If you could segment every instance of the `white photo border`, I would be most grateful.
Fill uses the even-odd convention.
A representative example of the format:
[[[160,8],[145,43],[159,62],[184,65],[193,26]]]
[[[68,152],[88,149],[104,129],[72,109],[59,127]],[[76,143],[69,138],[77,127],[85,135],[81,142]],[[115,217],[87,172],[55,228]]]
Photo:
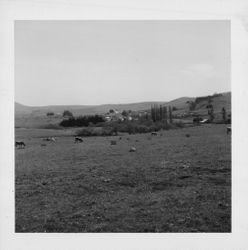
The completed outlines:
[[[247,103],[248,99],[247,78],[248,60],[248,5],[243,0],[215,1],[180,0],[176,1],[158,1],[120,0],[116,1],[108,0],[103,1],[95,0],[53,0],[49,1],[35,0],[16,0],[4,1],[0,0],[0,109],[1,115],[0,130],[3,140],[0,147],[0,249],[33,249],[118,249],[240,249],[248,249],[248,220],[247,211],[248,197],[247,193],[248,189],[247,175],[248,171],[248,159],[245,154],[248,147],[247,121],[248,107]],[[14,171],[14,35],[14,24],[16,20],[231,20],[231,73],[232,109],[232,233],[130,233],[96,233],[92,234],[86,233],[15,233],[15,226]]]

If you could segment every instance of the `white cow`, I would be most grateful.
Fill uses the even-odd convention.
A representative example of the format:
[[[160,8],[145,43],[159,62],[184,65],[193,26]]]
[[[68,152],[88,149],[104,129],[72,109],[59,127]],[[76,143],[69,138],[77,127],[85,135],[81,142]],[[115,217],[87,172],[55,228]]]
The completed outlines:
[[[135,152],[136,150],[136,148],[135,147],[131,147],[129,151],[130,152]]]

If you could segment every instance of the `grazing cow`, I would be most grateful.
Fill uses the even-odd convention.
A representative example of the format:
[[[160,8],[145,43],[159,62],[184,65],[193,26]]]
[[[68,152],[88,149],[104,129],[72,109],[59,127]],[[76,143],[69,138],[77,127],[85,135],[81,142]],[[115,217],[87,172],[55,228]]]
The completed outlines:
[[[54,137],[46,137],[48,138],[43,138],[43,141],[48,141],[55,142],[56,141]]]
[[[193,123],[198,124],[202,121],[204,120],[200,117],[196,117],[193,119]]]
[[[119,137],[119,140],[122,140],[122,137]]]
[[[25,148],[26,145],[25,144],[23,141],[16,141],[15,144],[16,147],[21,148]]]
[[[227,127],[227,134],[231,133],[231,127]]]
[[[111,143],[111,145],[117,145],[117,142],[114,140],[112,140]]]
[[[84,140],[80,137],[75,137],[75,143],[82,143],[83,141]]]
[[[135,147],[131,147],[129,151],[130,152],[135,152],[136,150],[136,148]]]
[[[151,135],[157,136],[159,134],[156,132],[151,132]]]

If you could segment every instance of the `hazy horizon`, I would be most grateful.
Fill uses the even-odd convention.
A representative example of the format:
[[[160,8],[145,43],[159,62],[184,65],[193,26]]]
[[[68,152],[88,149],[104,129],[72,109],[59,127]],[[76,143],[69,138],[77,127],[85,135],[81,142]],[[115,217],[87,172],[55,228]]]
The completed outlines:
[[[169,102],[182,98],[192,98],[201,97],[204,95],[200,95],[198,96],[183,96],[169,100],[160,101],[158,100],[154,101],[152,100],[144,101],[138,102],[140,101],[135,102],[121,103],[110,103],[92,104],[57,104],[37,105],[28,105],[24,103],[21,103],[15,100],[15,104],[16,103],[26,106],[35,107],[52,106],[93,106],[110,105],[125,105],[129,104],[144,103],[164,103]],[[219,94],[231,93],[231,90],[229,91],[221,91],[217,93]],[[212,95],[216,93],[211,93],[208,95]]]
[[[76,105],[84,105],[123,104],[145,102],[167,102],[182,97],[193,97],[231,91],[230,76],[230,21],[225,21],[15,21],[15,102],[28,106]]]

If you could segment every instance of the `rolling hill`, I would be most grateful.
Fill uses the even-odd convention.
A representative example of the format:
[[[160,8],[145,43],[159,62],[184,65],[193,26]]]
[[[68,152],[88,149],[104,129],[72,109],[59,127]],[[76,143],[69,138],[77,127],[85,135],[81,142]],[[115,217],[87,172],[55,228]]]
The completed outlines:
[[[42,125],[51,124],[56,124],[62,119],[61,116],[64,110],[70,110],[75,116],[84,115],[103,114],[107,112],[111,109],[120,110],[118,111],[129,110],[135,111],[150,110],[152,104],[164,105],[178,108],[175,114],[181,114],[189,111],[189,106],[188,102],[193,101],[197,103],[193,112],[203,115],[207,115],[207,111],[206,107],[208,102],[208,97],[206,96],[204,97],[184,97],[178,98],[168,102],[146,102],[123,104],[114,104],[92,105],[65,105],[37,106],[26,106],[19,103],[15,103],[15,127],[38,127]],[[226,111],[229,112],[231,111],[231,92],[227,92],[214,96],[214,94],[211,98],[214,109],[216,113],[220,113],[222,108],[225,107]],[[47,112],[54,112],[55,116],[56,117],[50,118],[46,116]],[[58,118],[55,114],[59,114]]]
[[[46,114],[48,112],[61,113],[65,110],[69,110],[75,115],[101,114],[108,112],[111,109],[120,110],[118,111],[127,110],[139,111],[142,110],[149,110],[152,104],[164,105],[168,105],[175,106],[181,108],[186,108],[186,102],[195,99],[188,97],[183,97],[167,102],[142,102],[138,103],[120,104],[114,104],[92,105],[64,105],[38,106],[26,106],[16,102],[15,105],[15,115],[19,116],[20,115],[33,114],[38,116]]]

